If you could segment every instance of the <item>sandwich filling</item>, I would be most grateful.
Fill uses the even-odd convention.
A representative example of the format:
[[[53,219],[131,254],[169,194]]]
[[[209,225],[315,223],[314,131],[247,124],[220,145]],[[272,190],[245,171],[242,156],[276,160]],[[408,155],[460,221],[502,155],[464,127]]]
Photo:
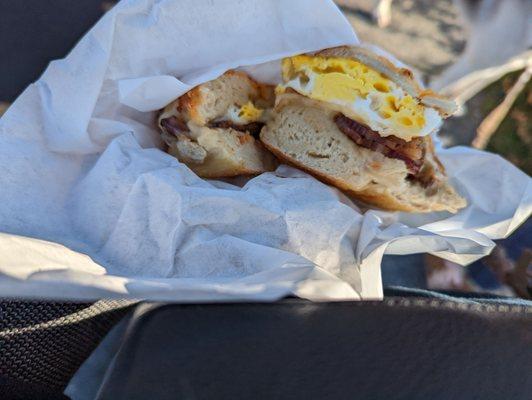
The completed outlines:
[[[234,104],[228,109],[224,116],[215,119],[207,123],[207,127],[211,128],[232,129],[241,132],[246,132],[257,138],[264,124],[264,110],[257,107],[250,101],[242,106]],[[185,121],[176,116],[171,116],[167,118],[161,119],[160,123],[163,129],[169,134],[175,136],[191,131]]]
[[[404,91],[400,86],[372,68],[352,59],[300,55],[284,59],[282,63],[284,84],[279,87],[278,91],[290,88],[307,97],[333,104],[348,117],[356,120],[377,132],[383,137],[392,136],[408,141],[415,137],[428,135],[439,128],[442,122],[442,118],[436,110],[425,106]]]
[[[308,98],[322,102],[337,112],[333,119],[339,130],[361,147],[382,153],[385,157],[402,160],[408,171],[407,178],[421,184],[426,187],[435,183],[436,179],[433,168],[429,174],[424,164],[430,134],[441,126],[442,118],[436,109],[426,106],[410,95],[396,83],[374,69],[356,60],[344,58],[300,55],[284,59],[282,63],[283,84],[278,86],[277,94],[294,91]]]
[[[358,145],[381,153],[387,157],[397,159],[404,161],[409,172],[413,175],[417,174],[422,166],[425,153],[425,146],[424,139],[419,137],[415,138],[408,142],[402,139],[393,136],[383,137],[376,132],[365,126],[351,119],[346,117],[339,112],[333,119],[340,130]]]

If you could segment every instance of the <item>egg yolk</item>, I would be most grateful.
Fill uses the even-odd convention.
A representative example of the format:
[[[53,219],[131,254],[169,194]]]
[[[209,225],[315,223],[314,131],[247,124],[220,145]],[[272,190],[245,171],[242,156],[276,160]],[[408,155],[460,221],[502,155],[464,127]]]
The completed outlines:
[[[300,55],[284,59],[282,63],[282,71],[285,82],[298,79],[302,86],[308,87],[309,93],[303,93],[313,99],[330,102],[337,102],[351,104],[358,98],[366,99],[371,94],[372,107],[382,118],[389,121],[390,125],[397,126],[407,130],[419,130],[425,125],[424,107],[418,103],[416,99],[406,93],[402,96],[397,97],[398,86],[379,72],[366,65],[354,60],[342,58],[330,58]],[[308,85],[312,78],[312,85]]]
[[[243,105],[240,109],[238,115],[241,119],[248,121],[255,121],[259,120],[263,112],[264,111],[254,106],[254,105],[250,100],[249,102]]]

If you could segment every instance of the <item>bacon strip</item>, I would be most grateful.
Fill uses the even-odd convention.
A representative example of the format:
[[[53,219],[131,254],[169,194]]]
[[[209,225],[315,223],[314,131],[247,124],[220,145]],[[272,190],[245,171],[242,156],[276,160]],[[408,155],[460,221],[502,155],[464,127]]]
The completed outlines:
[[[433,166],[429,163],[425,163],[418,173],[414,175],[410,174],[407,177],[408,180],[415,182],[422,186],[424,188],[428,188],[434,185],[436,181],[435,172]]]
[[[237,124],[230,121],[215,121],[208,124],[209,128],[214,128],[233,129],[242,132],[246,132],[250,133],[253,137],[258,137],[261,130],[265,123],[259,122],[253,122],[246,124]]]
[[[215,121],[208,123],[207,127],[212,128],[233,129],[242,132],[247,132],[257,138],[264,124],[261,122],[253,122],[246,124],[237,124],[230,121]],[[188,132],[190,131],[186,123],[178,117],[173,116],[162,120],[161,121],[161,126],[170,134],[177,136],[182,132]]]
[[[414,138],[408,142],[400,138],[393,136],[381,137],[379,133],[341,114],[337,114],[334,118],[334,120],[339,129],[358,145],[365,148],[380,152],[386,157],[401,160],[405,163],[408,170],[414,176],[419,173],[424,162],[425,150],[425,144],[423,138]]]
[[[189,128],[188,127],[184,121],[174,116],[167,118],[161,120],[161,125],[167,132],[168,133],[174,135],[174,136],[178,136],[180,132],[189,132]]]

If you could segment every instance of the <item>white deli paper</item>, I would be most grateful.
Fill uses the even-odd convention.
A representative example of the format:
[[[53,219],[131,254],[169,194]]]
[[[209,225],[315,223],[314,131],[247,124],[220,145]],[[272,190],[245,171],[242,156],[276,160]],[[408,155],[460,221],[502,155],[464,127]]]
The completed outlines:
[[[426,251],[465,265],[491,252],[494,239],[505,237],[530,215],[532,207],[531,179],[499,156],[464,148],[439,151],[453,183],[468,200],[470,205],[455,216],[447,213],[409,214],[374,211],[362,212],[345,196],[304,173],[286,166],[251,179],[242,186],[200,179],[185,166],[159,149],[161,144],[154,126],[155,111],[199,83],[215,78],[228,69],[242,67],[258,79],[276,82],[282,57],[358,41],[349,24],[330,0],[212,0],[133,0],[120,2],[92,28],[65,59],[52,62],[40,79],[25,90],[0,121],[0,296],[78,299],[124,297],[188,302],[235,300],[273,300],[290,294],[315,300],[382,298],[380,264],[383,254],[408,254]]]

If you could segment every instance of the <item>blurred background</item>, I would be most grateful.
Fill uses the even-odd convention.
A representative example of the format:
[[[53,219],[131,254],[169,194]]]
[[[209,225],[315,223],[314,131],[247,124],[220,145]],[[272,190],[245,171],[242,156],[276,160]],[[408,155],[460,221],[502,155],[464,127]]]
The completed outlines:
[[[532,130],[528,121],[532,118],[532,0],[335,0],[337,4],[355,29],[360,39],[378,45],[413,67],[420,79],[428,86],[455,98],[461,106],[460,114],[446,121],[439,136],[445,146],[464,145],[499,153],[531,176],[532,172]],[[116,2],[96,0],[24,0],[1,0],[0,5],[0,36],[3,40],[3,55],[0,59],[0,116],[27,85],[37,79],[50,60],[64,57],[77,41],[102,15],[113,7]],[[508,239],[500,242],[492,254],[466,268],[426,255],[400,256],[386,256],[383,263],[383,279],[386,287],[405,286],[409,288],[468,291],[474,295],[479,292],[532,298],[532,223],[530,219]],[[66,25],[65,15],[70,16]]]

